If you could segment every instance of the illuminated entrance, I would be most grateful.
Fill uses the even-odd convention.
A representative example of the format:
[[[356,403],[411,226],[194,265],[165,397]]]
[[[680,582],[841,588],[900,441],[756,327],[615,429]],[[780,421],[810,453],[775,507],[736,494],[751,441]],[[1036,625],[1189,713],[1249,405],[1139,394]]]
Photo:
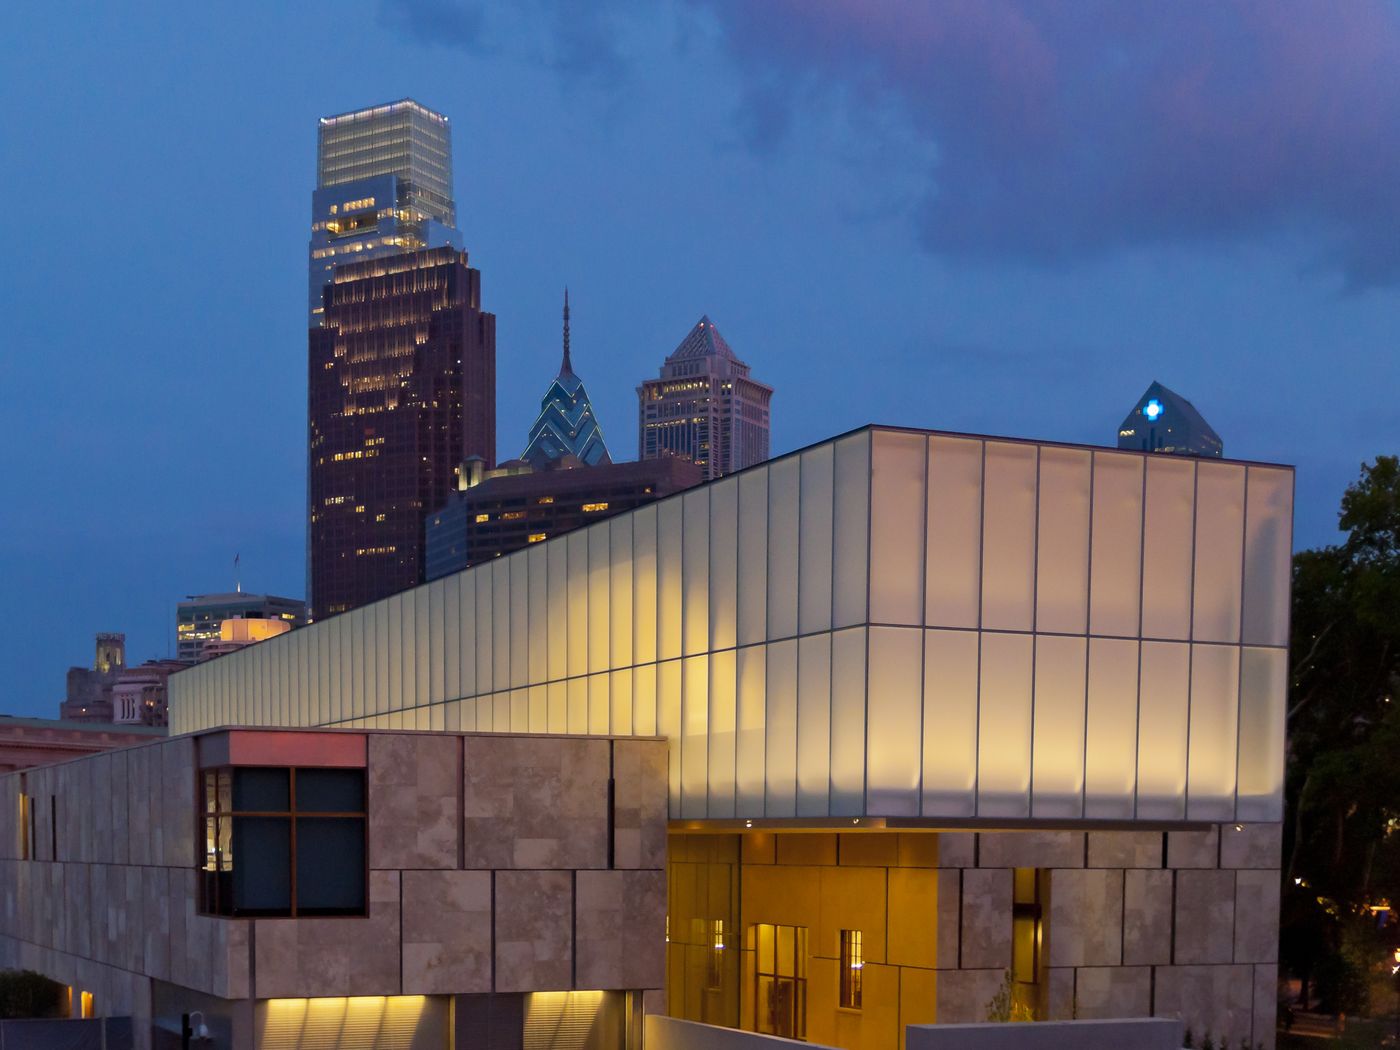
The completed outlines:
[[[797,1039],[806,1039],[808,927],[797,926],[757,924],[750,927],[750,939],[755,961],[756,1030],[761,1033]]]

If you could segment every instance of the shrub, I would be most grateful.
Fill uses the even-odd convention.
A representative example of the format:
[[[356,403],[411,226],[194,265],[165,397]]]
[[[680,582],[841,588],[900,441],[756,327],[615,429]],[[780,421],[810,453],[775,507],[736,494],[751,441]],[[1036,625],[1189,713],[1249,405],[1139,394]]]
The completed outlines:
[[[65,994],[64,986],[34,971],[22,970],[0,970],[0,1018],[8,1019],[21,1018],[42,1018],[59,1016],[63,1010]]]

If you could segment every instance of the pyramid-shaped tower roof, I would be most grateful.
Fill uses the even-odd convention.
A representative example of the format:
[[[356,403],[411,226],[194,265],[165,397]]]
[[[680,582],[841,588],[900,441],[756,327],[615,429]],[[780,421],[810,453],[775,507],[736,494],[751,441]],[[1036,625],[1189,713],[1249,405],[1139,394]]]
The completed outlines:
[[[1220,456],[1223,452],[1223,444],[1219,436],[1190,401],[1154,379],[1119,426],[1119,448],[1142,448],[1152,451],[1170,451],[1185,454]]]
[[[722,357],[737,361],[736,356],[708,316],[704,315],[691,330],[668,358],[667,362],[700,357]]]
[[[541,400],[541,412],[530,429],[526,448],[521,456],[536,470],[541,470],[568,455],[574,456],[584,465],[595,465],[612,462],[584,384],[574,372],[571,363],[568,294],[566,288],[563,315],[563,352],[560,370]]]

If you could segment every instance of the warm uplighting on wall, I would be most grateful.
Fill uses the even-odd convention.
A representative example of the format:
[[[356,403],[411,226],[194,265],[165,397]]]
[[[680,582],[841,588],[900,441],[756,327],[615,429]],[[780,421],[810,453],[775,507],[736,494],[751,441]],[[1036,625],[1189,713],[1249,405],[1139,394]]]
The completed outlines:
[[[368,996],[268,999],[262,1019],[259,1045],[378,1045],[375,1041],[389,1036],[393,1045],[417,1045],[415,1038],[441,1024],[441,1010],[434,1011],[429,997],[422,995],[398,995],[394,996]]]
[[[89,1019],[95,1017],[94,1006],[94,998],[92,993],[87,991],[80,992],[80,1018]]]

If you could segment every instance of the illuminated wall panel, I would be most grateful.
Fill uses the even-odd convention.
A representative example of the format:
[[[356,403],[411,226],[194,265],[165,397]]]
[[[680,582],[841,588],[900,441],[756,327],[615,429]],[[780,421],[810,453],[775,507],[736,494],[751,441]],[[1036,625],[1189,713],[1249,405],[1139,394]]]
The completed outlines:
[[[1279,817],[1293,474],[1285,468],[887,429],[862,430],[179,673],[172,681],[172,722],[177,732],[228,723],[467,729],[472,731],[661,735],[669,738],[673,817],[799,820],[876,816],[946,820],[1228,821]]]

